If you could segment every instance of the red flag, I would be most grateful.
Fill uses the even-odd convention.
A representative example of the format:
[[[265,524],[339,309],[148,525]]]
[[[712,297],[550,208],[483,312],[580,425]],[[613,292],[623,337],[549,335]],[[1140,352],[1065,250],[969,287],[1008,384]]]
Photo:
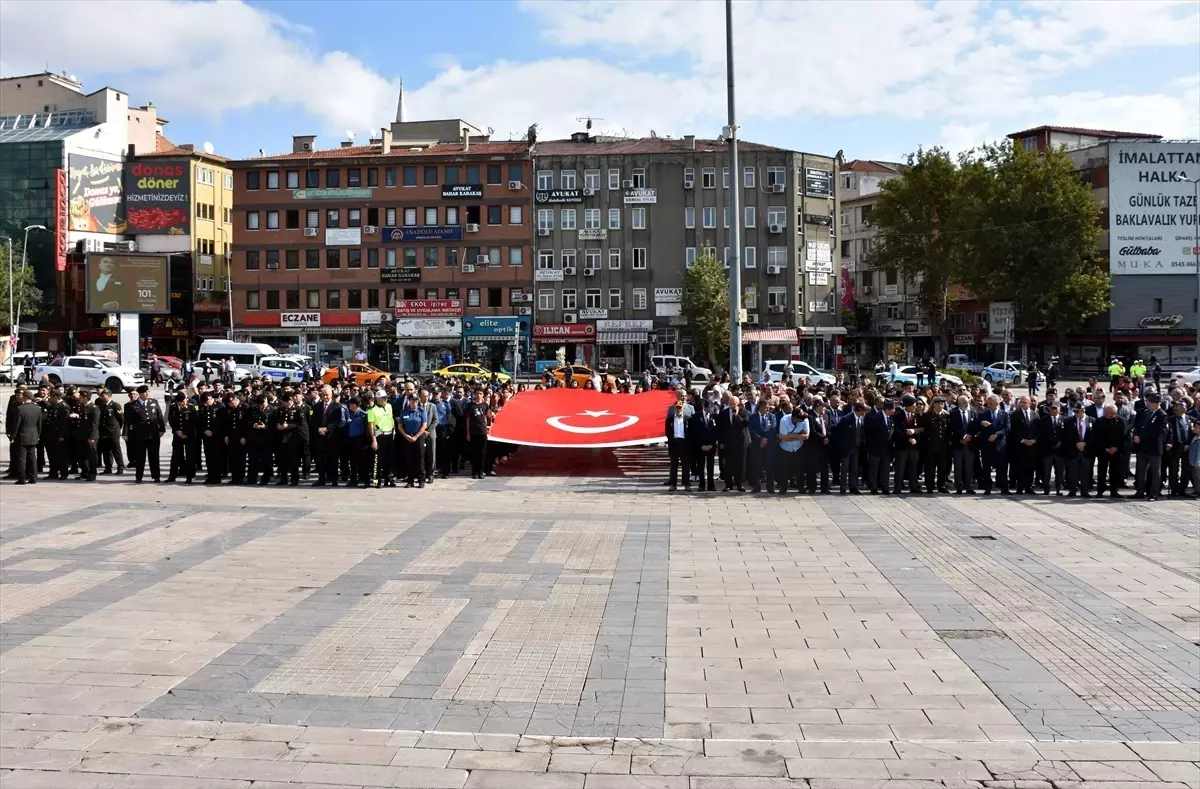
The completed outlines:
[[[496,418],[489,434],[489,440],[521,445],[572,448],[592,448],[643,445],[665,441],[665,420],[667,410],[675,400],[675,392],[655,391],[638,394],[601,393],[593,390],[559,389],[522,392],[508,401]]]

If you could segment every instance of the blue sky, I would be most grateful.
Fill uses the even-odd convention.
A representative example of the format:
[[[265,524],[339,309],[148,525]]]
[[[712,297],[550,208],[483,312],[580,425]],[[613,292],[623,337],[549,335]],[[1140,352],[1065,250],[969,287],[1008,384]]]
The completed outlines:
[[[724,120],[723,2],[572,2],[197,2],[130,0],[7,0],[0,7],[0,75],[41,71],[52,51],[51,69],[74,72],[90,90],[108,83],[129,92],[134,103],[153,100],[170,123],[166,132],[175,143],[212,141],[220,153],[237,157],[289,149],[292,134],[316,133],[325,145],[336,146],[349,128],[361,138],[392,119],[400,77],[404,80],[410,118],[461,117],[505,139],[539,122],[542,137],[564,135],[578,128],[577,115],[599,116],[602,131],[716,136]],[[746,2],[734,3],[740,136],[764,143],[829,154],[842,149],[848,158],[895,158],[924,144],[959,149],[1043,123],[1154,132],[1173,138],[1200,138],[1200,3],[1145,0],[1014,2]]]

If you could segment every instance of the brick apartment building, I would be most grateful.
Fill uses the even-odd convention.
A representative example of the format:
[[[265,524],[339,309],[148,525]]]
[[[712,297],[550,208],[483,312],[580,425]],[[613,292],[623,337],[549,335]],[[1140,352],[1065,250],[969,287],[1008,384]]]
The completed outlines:
[[[460,120],[396,122],[364,146],[345,141],[340,147],[319,150],[314,136],[294,136],[292,152],[233,162],[235,198],[232,280],[235,338],[295,348],[321,359],[349,358],[360,349],[379,365],[406,371],[437,369],[445,353],[465,354],[495,366],[509,366],[516,332],[527,347],[531,328],[524,314],[531,280],[529,154],[527,142],[491,142],[483,132]]]

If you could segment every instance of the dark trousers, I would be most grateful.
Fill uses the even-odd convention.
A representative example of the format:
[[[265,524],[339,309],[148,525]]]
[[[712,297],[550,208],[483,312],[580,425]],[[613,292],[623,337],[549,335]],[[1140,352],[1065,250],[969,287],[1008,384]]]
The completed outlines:
[[[486,460],[487,440],[486,436],[471,436],[467,443],[467,453],[471,467],[473,476],[479,476],[485,473],[486,468],[485,464]]]
[[[906,449],[896,449],[894,455],[894,489],[896,493],[903,493],[906,481],[909,492],[920,492],[919,477],[919,454],[915,447]]]
[[[1187,491],[1188,479],[1187,445],[1173,447],[1168,454],[1164,456],[1164,472],[1163,476],[1170,493],[1177,496],[1182,495]]]
[[[697,472],[700,490],[715,490],[714,479],[714,467],[716,456],[715,448],[705,451],[695,447],[692,451],[693,464]]]
[[[437,448],[436,433],[432,434],[428,432],[421,438],[423,457],[423,473],[427,479],[432,479],[435,467],[436,456]]]
[[[727,445],[724,454],[722,469],[725,475],[725,480],[730,487],[742,488],[745,471],[746,449],[739,439],[735,445]]]
[[[993,487],[993,471],[995,474],[995,483],[1003,491],[1008,492],[1007,462],[1002,452],[994,450],[984,449],[981,453],[982,474],[981,478],[985,492],[990,492]]]
[[[36,465],[37,453],[37,444],[21,445],[13,442],[10,447],[13,452],[12,461],[15,479],[19,481],[37,483],[37,469]]]
[[[1141,453],[1136,456],[1135,467],[1135,490],[1137,494],[1152,497],[1160,496],[1162,484],[1162,456]]]
[[[1015,450],[1013,458],[1013,466],[1012,470],[1015,477],[1016,489],[1018,493],[1025,493],[1032,492],[1036,460],[1036,451],[1029,447],[1018,446]]]
[[[272,476],[272,443],[265,435],[256,439],[248,439],[249,473],[247,480],[249,484],[259,483],[264,484],[268,483]]]
[[[1047,494],[1051,491],[1051,474],[1054,478],[1054,488],[1056,492],[1063,490],[1066,479],[1066,461],[1062,456],[1055,454],[1045,454],[1039,458],[1040,475],[1043,492]]]
[[[925,490],[931,494],[934,490],[946,490],[948,483],[948,472],[950,464],[949,450],[945,448],[936,448],[930,447],[926,450],[924,471],[925,477]]]
[[[375,436],[376,446],[372,470],[372,482],[377,486],[394,480],[392,467],[394,450],[392,434],[380,434]]]
[[[279,471],[280,479],[280,484],[287,482],[294,485],[298,484],[304,448],[304,442],[298,435],[293,434],[280,442],[280,453],[281,463]]]
[[[200,472],[204,458],[203,450],[204,444],[202,437],[188,437],[187,458],[191,466],[187,475],[190,477]]]
[[[66,479],[70,462],[70,449],[68,441],[65,439],[49,438],[46,444],[50,477],[54,479]]]
[[[103,465],[106,471],[111,471],[115,462],[118,472],[123,470],[125,466],[125,460],[121,449],[119,432],[104,434],[103,432],[98,442],[98,448]]]
[[[689,448],[685,439],[668,438],[669,469],[669,486],[673,489],[677,487],[678,478],[682,473],[682,484],[686,487],[690,486],[691,461]]]
[[[860,454],[856,447],[838,457],[839,468],[838,481],[840,492],[844,494],[849,490],[853,492],[859,492],[859,480],[860,476],[859,463]]]
[[[820,480],[820,492],[829,493],[829,475],[830,465],[828,448],[820,443],[806,442],[801,451],[804,467],[804,488],[809,494],[817,492],[817,481]]]
[[[1107,490],[1111,493],[1117,492],[1122,482],[1122,456],[1119,450],[1112,455],[1102,449],[1095,459],[1097,464],[1096,481],[1098,492],[1102,495]],[[1090,458],[1085,458],[1084,462],[1090,463]],[[1089,490],[1090,486],[1084,490]]]
[[[405,465],[406,483],[423,482],[426,474],[426,464],[427,436],[422,435],[414,441],[410,441],[406,438],[400,437],[399,439],[402,443]]]
[[[317,483],[328,483],[336,485],[338,480],[339,464],[341,454],[339,446],[339,437],[332,433],[328,433],[324,436],[317,435],[314,439],[312,445],[317,474]]]
[[[203,438],[203,447],[207,471],[206,482],[219,482],[223,476],[224,467],[223,450],[223,439],[214,436]]]
[[[247,445],[242,443],[245,439],[231,438],[228,447],[228,464],[231,477],[231,484],[244,484],[247,467]]]
[[[438,451],[436,453],[437,468],[443,477],[447,477],[451,471],[455,446],[451,428],[447,425],[440,425],[436,427]]]
[[[136,481],[142,481],[148,459],[150,467],[151,477],[155,482],[159,481],[160,474],[159,453],[159,436],[155,435],[152,439],[146,439],[135,437],[127,438],[127,447],[130,463],[134,470]]]
[[[882,493],[887,494],[891,492],[890,485],[890,473],[891,469],[890,456],[886,454],[876,453],[870,453],[867,462],[867,480],[869,489],[873,493]]]
[[[360,436],[347,437],[343,446],[349,465],[348,479],[351,486],[365,485],[370,484],[373,467],[373,452],[370,447],[369,438],[365,435]]]
[[[974,485],[975,455],[973,448],[965,447],[960,444],[952,452],[956,491],[960,492],[973,489]]]
[[[86,439],[73,439],[72,451],[77,460],[80,474],[83,478],[91,480],[96,478],[98,459],[95,443]]]
[[[774,448],[769,441],[766,447],[761,446],[761,439],[752,439],[752,443],[747,449],[747,471],[746,478],[755,493],[761,491],[762,481],[765,475],[767,488],[770,492],[774,487]]]
[[[799,491],[803,491],[803,472],[801,456],[803,449],[795,452],[788,452],[779,447],[776,457],[776,481],[778,493],[786,493],[789,487],[794,487]]]
[[[468,464],[470,453],[468,447],[468,442],[464,431],[460,430],[453,433],[451,452],[451,470],[456,473],[462,470]]]
[[[190,455],[192,451],[192,442],[188,439],[173,435],[172,440],[172,450],[168,476],[169,479],[175,479],[182,475],[190,482],[194,474],[194,463]]]

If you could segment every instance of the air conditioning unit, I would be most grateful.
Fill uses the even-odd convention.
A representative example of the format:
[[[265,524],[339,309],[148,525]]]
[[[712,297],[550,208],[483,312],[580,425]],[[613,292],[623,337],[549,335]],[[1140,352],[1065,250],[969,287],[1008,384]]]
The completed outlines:
[[[78,241],[76,245],[76,253],[100,252],[104,251],[102,240],[94,238],[86,238]]]
[[[689,190],[694,188],[694,181],[690,179],[686,179],[683,183],[683,188]]]
[[[773,305],[769,307],[770,312],[774,314],[781,314],[785,312],[785,306],[779,305]]]
[[[305,227],[303,230],[303,235],[306,237],[318,237],[319,229],[315,227]]]
[[[584,275],[589,277],[591,276],[595,276],[598,270],[597,268],[586,267],[584,270]]]
[[[870,227],[871,223],[870,219],[868,219],[864,218],[861,223],[863,227]]]
[[[548,228],[538,228],[538,237],[549,237],[551,234],[551,230]]]
[[[465,227],[466,233],[476,233],[480,232],[480,225],[473,223],[468,223]]]
[[[785,192],[786,186],[783,184],[777,184],[772,184],[771,189],[772,193],[777,194],[781,194]]]
[[[630,189],[634,188],[634,182],[632,179],[622,180],[622,189]]]
[[[594,188],[584,188],[582,191],[582,195],[586,197],[590,197],[595,195],[596,191]]]
[[[136,246],[134,241],[118,241],[116,242],[103,242],[102,246],[103,251],[116,252],[135,252]]]
[[[378,228],[379,227],[375,226],[368,225],[363,227],[363,233],[367,235],[372,235],[378,233]]]
[[[523,301],[531,304],[534,300],[534,293],[524,293],[523,296]]]
[[[758,325],[760,321],[758,313],[748,313],[746,323],[749,325]]]
[[[563,269],[563,276],[574,276],[576,273],[576,268],[573,266],[565,266]]]
[[[563,324],[574,324],[578,322],[578,318],[576,313],[572,312],[568,312],[563,314]]]
[[[780,234],[784,232],[784,225],[780,224],[772,224],[768,226],[769,233],[774,234]]]
[[[532,315],[532,307],[518,307],[518,315],[527,316]]]
[[[777,265],[768,265],[766,268],[768,275],[778,275],[782,273],[784,269],[784,267]]]
[[[476,265],[485,266],[489,264],[490,260],[489,255],[476,255]]]
[[[518,180],[510,180],[508,183],[508,189],[515,191],[520,190],[523,186],[522,182]]]
[[[874,287],[870,285],[866,285],[861,288],[863,294],[868,296],[874,294]]]
[[[475,272],[475,264],[463,264],[462,269],[463,274],[469,274]]]

